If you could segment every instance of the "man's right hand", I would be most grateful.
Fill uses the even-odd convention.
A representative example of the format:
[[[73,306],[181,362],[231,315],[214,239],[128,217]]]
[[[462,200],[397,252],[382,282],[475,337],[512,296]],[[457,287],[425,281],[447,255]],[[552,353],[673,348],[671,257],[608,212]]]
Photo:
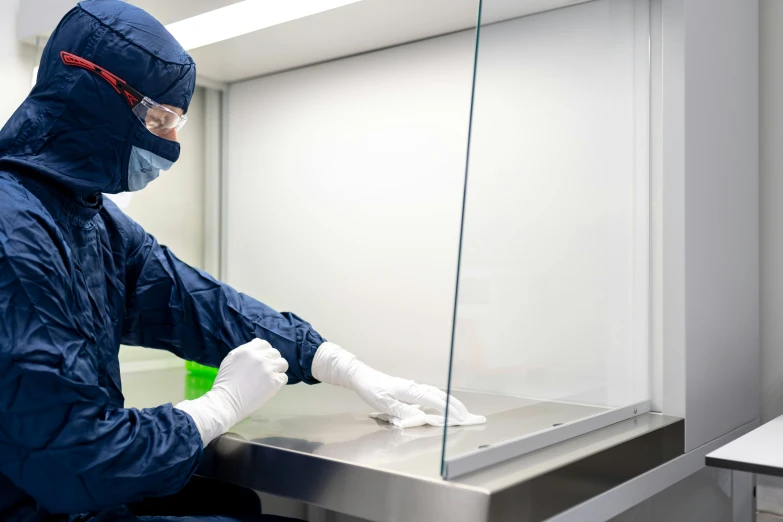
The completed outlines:
[[[228,353],[222,362],[212,389],[201,398],[180,403],[176,407],[192,417],[201,435],[204,447],[260,408],[278,392],[287,382],[288,363],[269,343],[260,339],[256,339]]]

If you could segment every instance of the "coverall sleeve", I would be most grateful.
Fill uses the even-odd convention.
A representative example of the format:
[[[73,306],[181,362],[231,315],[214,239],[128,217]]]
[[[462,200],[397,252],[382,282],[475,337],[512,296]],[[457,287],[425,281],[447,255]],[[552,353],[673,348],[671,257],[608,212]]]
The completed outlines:
[[[288,384],[300,383],[317,384],[311,372],[312,361],[318,348],[325,340],[305,321],[291,313],[281,313],[217,280],[208,274],[181,261],[166,247],[160,245],[136,223],[125,216],[131,246],[128,255],[126,285],[128,295],[122,342],[127,344],[168,350],[184,359],[216,367],[231,350],[256,338],[268,341],[289,363]]]
[[[202,452],[200,435],[191,417],[169,405],[141,410],[115,407],[99,383],[101,372],[95,336],[87,326],[93,320],[89,307],[81,306],[68,281],[77,274],[62,255],[66,246],[57,240],[56,232],[42,225],[43,216],[5,214],[0,221],[0,472],[52,513],[75,513],[100,510],[151,496],[170,495],[185,486],[199,464]]]

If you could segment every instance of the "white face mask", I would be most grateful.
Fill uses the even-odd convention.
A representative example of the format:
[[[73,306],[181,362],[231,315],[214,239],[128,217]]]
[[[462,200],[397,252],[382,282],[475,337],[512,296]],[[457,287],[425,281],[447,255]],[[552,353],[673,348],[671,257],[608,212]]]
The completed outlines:
[[[138,191],[144,188],[151,182],[158,178],[161,171],[168,171],[174,163],[146,150],[133,146],[129,161],[128,176],[128,189],[132,192]]]

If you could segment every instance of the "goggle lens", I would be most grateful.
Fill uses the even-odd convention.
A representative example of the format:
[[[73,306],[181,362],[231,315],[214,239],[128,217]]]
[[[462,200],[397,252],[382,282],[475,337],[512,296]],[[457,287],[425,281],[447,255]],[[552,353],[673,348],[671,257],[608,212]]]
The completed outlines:
[[[132,109],[134,113],[144,126],[151,132],[157,135],[163,135],[167,134],[173,130],[180,130],[188,120],[186,115],[181,116],[169,109],[145,97],[145,98]]]

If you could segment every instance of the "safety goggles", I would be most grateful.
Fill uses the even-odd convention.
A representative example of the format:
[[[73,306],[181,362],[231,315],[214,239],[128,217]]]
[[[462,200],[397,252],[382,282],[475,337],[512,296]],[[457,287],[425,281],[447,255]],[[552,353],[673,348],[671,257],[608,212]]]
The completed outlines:
[[[179,131],[187,121],[187,116],[178,114],[174,111],[154,101],[140,93],[118,77],[95,64],[63,50],[60,55],[63,62],[67,65],[83,68],[96,74],[109,83],[117,93],[124,97],[129,104],[132,111],[144,126],[152,133],[162,137],[174,130]]]

